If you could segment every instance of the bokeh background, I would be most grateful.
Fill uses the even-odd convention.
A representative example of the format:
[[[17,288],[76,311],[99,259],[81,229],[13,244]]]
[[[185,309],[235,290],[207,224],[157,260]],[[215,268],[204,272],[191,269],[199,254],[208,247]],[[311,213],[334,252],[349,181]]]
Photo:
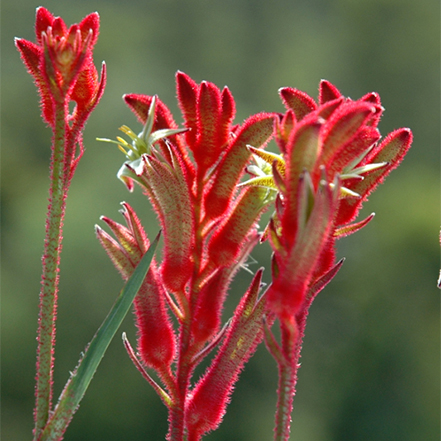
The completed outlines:
[[[124,158],[114,146],[96,142],[95,137],[115,137],[121,124],[140,127],[121,99],[123,93],[159,94],[181,122],[175,101],[174,73],[180,69],[198,81],[205,80],[230,87],[237,101],[237,122],[258,111],[284,111],[276,91],[283,86],[294,86],[316,97],[319,80],[326,77],[346,95],[356,99],[370,91],[379,91],[386,111],[380,124],[383,135],[398,127],[412,127],[415,143],[402,165],[370,199],[362,214],[377,213],[375,220],[362,231],[339,242],[338,256],[347,258],[341,272],[316,300],[309,317],[293,414],[292,440],[306,441],[426,441],[439,439],[440,410],[439,391],[439,293],[435,288],[439,267],[439,0],[273,0],[143,0],[46,0],[43,5],[70,24],[97,10],[101,17],[101,34],[94,54],[97,64],[105,60],[109,71],[106,93],[85,129],[86,152],[79,166],[70,191],[64,232],[55,373],[55,396],[59,394],[79,356],[108,311],[123,284],[94,237],[94,227],[102,214],[120,220],[119,201],[128,201],[138,211],[150,235],[157,233],[158,225],[139,189],[132,194],[114,177]],[[10,441],[31,439],[39,279],[47,197],[50,132],[40,120],[37,94],[13,44],[14,35],[32,40],[36,0],[1,1],[2,98],[2,440]],[[164,440],[167,426],[165,408],[129,361],[118,336],[112,343],[64,440]],[[262,345],[241,376],[222,426],[206,439],[236,441],[271,439],[277,378],[275,364]],[[251,276],[244,271],[232,290],[225,318],[237,302]],[[264,245],[252,255],[260,264],[268,267],[268,249]],[[135,342],[132,317],[128,317],[122,327]]]

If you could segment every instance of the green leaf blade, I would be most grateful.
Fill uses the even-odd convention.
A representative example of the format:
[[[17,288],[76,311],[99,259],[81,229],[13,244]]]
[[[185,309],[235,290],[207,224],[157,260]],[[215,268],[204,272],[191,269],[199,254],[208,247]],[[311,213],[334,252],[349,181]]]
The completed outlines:
[[[78,365],[71,377],[66,384],[58,403],[52,415],[40,436],[38,441],[57,441],[61,439],[89,385],[110,343],[130,308],[134,299],[144,280],[152,260],[160,238],[159,233],[141,260],[130,278],[117,298],[112,308],[86,349],[84,355],[80,360]]]

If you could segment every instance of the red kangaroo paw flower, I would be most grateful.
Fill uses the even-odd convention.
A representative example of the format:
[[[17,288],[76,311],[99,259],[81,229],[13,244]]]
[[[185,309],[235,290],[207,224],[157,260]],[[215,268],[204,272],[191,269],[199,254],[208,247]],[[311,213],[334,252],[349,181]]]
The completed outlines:
[[[233,98],[227,87],[222,92],[212,83],[204,81],[199,85],[181,71],[176,75],[178,100],[185,120],[185,125],[190,129],[186,136],[187,143],[193,154],[199,173],[203,176],[209,168],[218,161],[227,145],[233,130],[231,125],[235,115],[235,107]]]
[[[258,301],[257,298],[261,282],[262,270],[258,270],[247,292],[242,299],[236,310],[224,341],[211,365],[202,378],[196,385],[186,403],[186,421],[189,441],[199,441],[204,433],[216,429],[221,422],[224,415],[236,382],[243,367],[254,352],[263,337],[262,327],[264,310],[262,301]]]
[[[168,373],[175,356],[176,346],[175,337],[169,317],[166,310],[166,295],[164,287],[159,278],[159,274],[153,270],[147,274],[146,279],[143,284],[134,301],[136,317],[136,323],[138,330],[138,349],[142,360],[146,366],[154,369],[161,377],[164,373]]]
[[[156,208],[164,233],[164,258],[162,268],[163,280],[168,289],[174,292],[182,292],[186,283],[191,275],[193,266],[192,259],[192,253],[194,241],[194,214],[192,210],[192,202],[190,196],[190,191],[187,185],[178,161],[176,161],[176,167],[173,169],[153,157],[143,156],[144,166],[143,182],[150,187],[158,206]]]
[[[23,39],[16,39],[16,45],[29,72],[33,76],[41,96],[43,118],[50,126],[54,128],[55,104],[63,104],[67,106],[70,100],[75,101],[77,106],[73,113],[72,118],[84,125],[85,120],[99,100],[103,92],[105,80],[105,70],[103,69],[100,82],[93,61],[92,51],[98,37],[99,27],[99,17],[97,13],[93,13],[84,18],[79,24],[75,24],[68,28],[60,17],[55,17],[46,9],[41,7],[37,9],[36,20],[36,33],[37,45]]]
[[[373,148],[369,154],[357,165],[361,168],[367,167],[371,164],[386,164],[383,167],[366,171],[363,180],[351,180],[343,185],[361,196],[359,199],[346,198],[341,201],[339,212],[335,221],[336,225],[342,226],[351,222],[355,219],[362,204],[381,182],[382,183],[388,174],[399,165],[410,147],[412,142],[412,132],[408,128],[403,128],[390,133],[380,144]]]
[[[160,267],[152,266],[136,304],[137,323],[140,330],[139,349],[144,364],[156,370],[166,386],[165,398],[169,409],[169,439],[196,441],[220,424],[239,373],[262,339],[265,315],[267,345],[277,361],[280,375],[276,438],[287,439],[301,345],[309,307],[315,297],[337,273],[343,261],[336,263],[335,240],[363,228],[373,217],[352,223],[366,197],[402,158],[410,145],[412,135],[408,129],[397,130],[381,142],[377,126],[383,111],[378,93],[370,93],[355,101],[344,97],[334,85],[323,80],[320,85],[318,102],[305,93],[293,88],[281,88],[279,93],[287,110],[285,114],[263,113],[251,116],[240,125],[233,125],[235,102],[228,88],[221,90],[211,82],[198,83],[180,71],[176,76],[177,97],[186,128],[180,131],[167,107],[156,97],[125,95],[125,102],[145,126],[139,136],[124,126],[120,129],[132,139],[131,145],[120,137],[116,142],[128,158],[117,175],[130,188],[134,181],[144,188],[164,230],[163,260]],[[258,271],[232,318],[221,330],[223,305],[234,274],[241,268],[255,245],[268,239],[274,252],[272,262],[272,282],[264,296],[258,299],[262,270]],[[146,249],[148,242],[136,216],[127,205],[124,215],[127,228],[106,219],[117,240],[98,229],[97,234],[116,267],[125,275],[130,272],[138,255]],[[218,345],[219,349],[203,377],[190,389],[195,368]],[[276,209],[263,233],[257,232],[257,220],[272,201]],[[178,337],[176,341],[165,310],[165,300],[177,319]],[[281,154],[262,149],[273,135]],[[280,344],[270,330],[276,321],[280,327]],[[30,64],[37,57],[33,48],[28,48]],[[246,172],[252,178],[241,180]],[[158,342],[163,332],[165,343]]]
[[[215,266],[230,266],[236,261],[242,247],[245,239],[258,220],[265,206],[265,199],[269,190],[261,187],[247,187],[237,199],[233,207],[230,215],[220,228],[215,232],[208,246],[209,262]]]
[[[194,315],[192,319],[192,325],[191,329],[193,344],[196,346],[202,346],[217,334],[220,328],[223,305],[229,284],[231,280],[231,271],[227,268],[222,268],[217,271],[209,280],[205,282],[197,296],[197,302],[194,309]]]
[[[220,164],[217,165],[216,174],[212,186],[205,196],[205,210],[206,218],[212,220],[222,215],[228,207],[232,199],[236,189],[235,187],[244,171],[245,166],[251,155],[246,146],[251,145],[256,148],[264,145],[272,136],[275,114],[262,113],[253,116],[246,120],[237,132],[235,137],[227,148],[225,155]]]
[[[160,376],[166,375],[174,358],[175,350],[175,338],[172,326],[166,310],[166,294],[155,264],[153,261],[151,266],[134,302],[138,329],[138,348],[142,359],[146,366],[155,369]],[[101,218],[110,227],[115,236],[115,240],[100,228],[96,227],[97,236],[117,269],[121,272],[123,279],[126,280],[130,277],[149,245],[147,237],[134,210],[127,203],[123,203],[122,213],[126,221],[127,227],[105,217]]]
[[[44,7],[37,8],[35,25],[36,43],[19,38],[15,38],[15,44],[28,71],[34,80],[40,95],[42,118],[53,131],[50,173],[51,180],[46,228],[45,248],[42,261],[43,267],[40,300],[37,359],[35,423],[34,434],[35,439],[40,438],[52,412],[52,392],[53,358],[56,332],[55,331],[60,255],[62,247],[62,229],[69,186],[84,149],[82,140],[84,125],[103,94],[106,78],[105,66],[103,62],[100,81],[93,60],[93,48],[98,38],[99,26],[99,15],[95,13],[88,15],[78,24],[74,24],[68,28],[62,19],[54,16]],[[111,242],[105,241],[108,246],[112,248]],[[71,106],[73,100],[76,106]]]

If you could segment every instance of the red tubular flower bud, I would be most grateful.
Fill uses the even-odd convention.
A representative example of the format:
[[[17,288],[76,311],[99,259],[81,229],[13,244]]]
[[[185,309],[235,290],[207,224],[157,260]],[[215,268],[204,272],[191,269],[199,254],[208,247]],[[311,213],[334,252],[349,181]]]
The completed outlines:
[[[265,205],[263,200],[267,194],[268,190],[261,187],[247,187],[237,199],[233,208],[231,214],[218,230],[214,234],[208,246],[209,261],[215,266],[231,266],[236,260],[242,246],[248,234],[258,220]]]
[[[137,261],[139,261],[142,254],[137,242],[135,238],[130,230],[124,226],[104,216],[100,217],[111,229],[117,240],[123,249],[131,259],[131,260],[135,265]]]
[[[138,331],[138,345],[141,358],[147,366],[155,369],[160,375],[169,369],[175,354],[175,336],[167,312],[165,304],[166,293],[163,285],[160,280],[155,262],[152,263],[146,277],[134,301]],[[149,246],[149,242],[137,216],[129,204],[124,203],[122,213],[127,223],[127,227],[105,217],[102,218],[110,227],[117,240],[112,238],[100,228],[96,227],[97,236],[110,258],[125,280],[129,278]]]
[[[107,233],[98,226],[96,224],[95,228],[96,234],[102,246],[108,255],[115,267],[120,273],[124,280],[128,279],[133,269],[133,263],[125,250],[121,246],[121,245],[116,241]]]
[[[126,223],[132,234],[139,248],[143,254],[148,250],[149,246],[149,242],[143,227],[142,226],[140,220],[131,206],[127,202],[122,202],[123,209],[121,212],[125,219]]]
[[[175,337],[171,323],[166,310],[165,300],[166,296],[164,288],[154,267],[148,273],[145,280],[134,301],[136,317],[136,323],[138,330],[138,349],[141,357],[146,366],[153,368],[161,375],[161,372],[168,371],[175,355]]]
[[[212,83],[204,81],[199,85],[185,74],[178,72],[176,77],[178,98],[185,120],[185,125],[190,129],[186,136],[188,146],[193,153],[199,171],[202,177],[212,165],[217,162],[228,142],[232,129],[231,124],[234,118],[235,112],[234,100],[226,87],[222,92]]]
[[[176,160],[174,169],[152,157],[144,156],[145,166],[143,175],[148,182],[159,206],[154,206],[158,213],[164,232],[164,258],[162,266],[162,275],[165,286],[173,292],[182,292],[193,271],[192,254],[194,239],[194,215],[191,203],[191,195],[184,176],[181,164],[173,152],[173,156]]]
[[[357,199],[350,198],[342,199],[336,220],[336,225],[341,226],[350,223],[355,219],[362,204],[379,184],[382,183],[389,173],[399,165],[410,147],[412,142],[412,132],[407,128],[402,128],[391,133],[365,157],[360,164],[361,166],[373,163],[387,163],[387,166],[366,173],[362,181],[353,182],[346,186],[361,195],[361,198]]]
[[[289,140],[291,134],[297,121],[294,113],[292,110],[288,110],[281,119],[277,118],[275,121],[275,129],[274,129],[276,141],[282,153],[286,155],[286,146]]]
[[[323,264],[323,270],[327,270],[328,263],[326,259],[326,247],[333,247],[332,235],[334,228],[333,220],[338,206],[338,200],[339,184],[335,185],[332,191],[328,184],[323,181],[314,197],[313,207],[305,225],[298,230],[293,248],[287,250],[288,254],[277,259],[278,274],[268,292],[266,296],[268,307],[274,313],[283,321],[291,322],[292,318],[302,306],[309,286],[318,271],[318,265]],[[303,194],[300,198],[299,205],[307,206],[307,201],[302,199],[309,198],[308,194],[300,189],[299,194]],[[281,218],[282,231],[286,231],[285,225],[286,219]],[[304,217],[302,213],[303,210],[299,209],[299,217]],[[305,179],[300,186],[306,185]]]
[[[193,147],[194,157],[199,169],[206,170],[219,158],[220,152],[220,148],[217,131],[220,122],[221,108],[221,98],[219,89],[214,84],[203,81],[200,86],[197,101],[197,138],[196,143]]]
[[[216,175],[212,186],[206,195],[204,205],[206,218],[212,220],[220,216],[225,213],[235,192],[237,185],[251,154],[246,147],[248,145],[258,148],[265,144],[272,137],[275,114],[262,113],[254,115],[246,120],[237,133],[235,138],[231,143],[224,157],[221,162],[217,167]]]
[[[197,101],[198,87],[197,83],[184,73],[178,71],[176,75],[177,93],[179,105],[185,120],[185,126],[190,129],[186,134],[186,139],[189,146],[195,145],[197,134]]]
[[[199,441],[204,433],[216,429],[221,422],[236,382],[243,367],[251,356],[262,339],[262,322],[264,310],[264,302],[257,300],[263,270],[258,270],[247,292],[243,297],[233,316],[232,322],[222,345],[214,360],[202,378],[196,385],[186,404],[186,424],[188,432],[188,441]]]
[[[213,337],[219,331],[221,320],[222,309],[231,275],[229,269],[220,269],[202,286],[197,298],[197,302],[193,313],[191,330],[193,343],[194,347],[201,347]]]
[[[286,165],[286,175],[285,184],[286,192],[284,200],[283,218],[284,222],[283,232],[284,240],[289,244],[293,244],[297,231],[298,191],[299,179],[304,170],[312,170],[320,153],[319,133],[322,126],[322,122],[313,118],[307,118],[297,125],[291,134],[288,144],[286,147],[287,151],[286,156],[287,160]]]
[[[221,98],[221,102],[222,114],[221,112],[218,128],[219,145],[224,146],[228,143],[231,133],[231,125],[233,122],[236,113],[235,102],[233,97],[230,91],[226,86],[222,91]]]
[[[91,102],[97,91],[98,85],[98,74],[96,69],[91,58],[89,58],[85,66],[80,73],[74,87],[73,88],[71,97],[73,101],[75,101],[79,107],[85,108]]]
[[[321,139],[322,147],[321,155],[317,164],[328,166],[332,164],[332,160],[338,155],[338,152],[348,144],[352,142],[362,128],[364,123],[373,115],[377,112],[377,108],[370,103],[357,101],[343,104],[336,110],[326,122],[320,135]],[[317,173],[319,173],[317,166]]]

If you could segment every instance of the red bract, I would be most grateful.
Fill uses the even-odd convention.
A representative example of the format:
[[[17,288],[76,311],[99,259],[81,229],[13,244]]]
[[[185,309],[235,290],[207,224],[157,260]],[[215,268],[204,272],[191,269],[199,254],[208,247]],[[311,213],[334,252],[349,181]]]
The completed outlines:
[[[75,24],[68,28],[60,17],[54,17],[44,6],[37,9],[35,28],[37,43],[17,38],[16,45],[29,72],[34,78],[40,93],[42,102],[42,114],[44,119],[50,126],[54,127],[55,121],[55,107],[60,104],[68,106],[69,100],[76,101],[77,107],[72,118],[79,121],[84,121],[98,102],[104,90],[105,78],[105,68],[104,63],[100,82],[93,61],[92,51],[98,37],[99,23],[99,17],[98,13],[93,13],[84,18],[79,24]]]

